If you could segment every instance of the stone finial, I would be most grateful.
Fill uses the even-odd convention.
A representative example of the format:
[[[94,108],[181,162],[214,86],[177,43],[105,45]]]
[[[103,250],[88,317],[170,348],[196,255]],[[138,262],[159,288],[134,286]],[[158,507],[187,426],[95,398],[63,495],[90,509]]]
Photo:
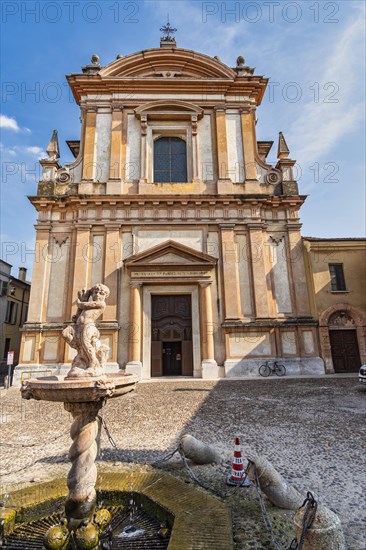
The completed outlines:
[[[91,57],[91,63],[83,67],[82,68],[83,73],[86,74],[94,74],[98,72],[101,68],[99,55],[95,54],[94,53]]]
[[[47,155],[48,153],[49,160],[55,160],[59,158],[60,157],[59,150],[58,134],[57,130],[54,130],[50,141],[46,149]]]
[[[288,147],[282,132],[279,132],[278,149],[277,154],[277,158],[280,159],[285,159],[289,157],[290,151]]]
[[[236,62],[236,66],[232,68],[236,71],[236,72],[239,77],[244,76],[251,76],[254,72],[254,68],[248,67],[250,66],[245,65],[245,58],[241,55],[237,57]]]

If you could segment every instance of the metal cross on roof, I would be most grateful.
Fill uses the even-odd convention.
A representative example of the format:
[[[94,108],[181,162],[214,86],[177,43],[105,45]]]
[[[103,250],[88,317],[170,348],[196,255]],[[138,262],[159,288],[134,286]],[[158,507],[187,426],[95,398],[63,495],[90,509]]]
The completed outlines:
[[[176,32],[177,32],[177,29],[170,26],[169,17],[168,15],[168,20],[166,25],[160,28],[160,31],[165,35],[164,38],[165,40],[169,40],[173,37],[170,36]]]

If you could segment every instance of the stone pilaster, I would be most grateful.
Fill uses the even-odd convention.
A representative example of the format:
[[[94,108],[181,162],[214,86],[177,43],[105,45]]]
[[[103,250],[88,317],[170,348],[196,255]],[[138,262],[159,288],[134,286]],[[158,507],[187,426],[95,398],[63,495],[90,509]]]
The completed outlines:
[[[292,275],[293,285],[293,290],[295,297],[295,314],[299,317],[311,317],[311,312],[305,268],[302,239],[299,228],[289,226],[288,230],[290,267]]]
[[[37,228],[35,251],[36,253],[33,267],[32,284],[27,321],[28,323],[41,322],[44,320],[44,304],[45,294],[47,291],[45,283],[47,275],[47,263],[49,239],[49,229]]]
[[[225,320],[238,320],[242,318],[240,294],[240,286],[238,268],[237,245],[235,241],[234,225],[228,225],[226,226],[221,226],[222,252],[222,257],[224,280],[225,312]]]
[[[106,235],[105,269],[104,276],[104,284],[106,284],[110,290],[110,294],[105,311],[103,315],[104,320],[113,321],[117,320],[117,303],[118,281],[118,269],[122,262],[121,255],[121,248],[119,226],[115,227],[108,227]]]
[[[110,167],[109,180],[106,187],[106,194],[120,194],[122,191],[122,132],[123,127],[122,123],[123,115],[123,111],[122,107],[113,107],[112,114],[111,139],[110,162]]]
[[[147,115],[141,115],[141,144],[140,167],[140,182],[143,183],[147,181]]]
[[[193,181],[199,181],[199,163],[198,154],[197,131],[197,116],[192,114],[191,119],[192,141],[192,177]]]
[[[84,145],[83,154],[83,158],[82,181],[94,181],[95,165],[95,154],[96,122],[96,114],[97,116],[96,108],[89,108],[85,110]]]
[[[88,288],[89,282],[88,263],[89,265],[90,243],[90,231],[89,227],[79,227],[76,231],[74,244],[75,254],[74,271],[72,293],[72,307],[73,310],[77,299],[77,294],[79,290]]]
[[[265,263],[265,252],[262,234],[262,228],[255,225],[249,225],[250,248],[251,256],[251,262],[253,274],[253,278],[255,310],[255,316],[258,318],[269,318],[268,288]]]
[[[255,129],[254,112],[251,108],[242,110],[241,115],[241,125],[242,133],[243,149],[245,169],[245,180],[257,180],[257,173],[255,157]]]
[[[218,106],[215,108],[216,116],[217,147],[218,171],[218,180],[228,180],[228,159],[227,142],[226,119],[226,111],[224,106]]]

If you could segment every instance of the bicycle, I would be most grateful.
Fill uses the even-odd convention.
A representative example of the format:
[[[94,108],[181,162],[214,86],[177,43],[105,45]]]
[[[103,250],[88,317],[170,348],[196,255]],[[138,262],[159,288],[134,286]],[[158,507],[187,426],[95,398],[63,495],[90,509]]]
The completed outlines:
[[[277,362],[279,361],[273,361],[273,367],[270,366],[270,361],[266,361],[264,365],[263,363],[259,368],[259,374],[263,377],[268,377],[271,373],[275,373],[278,376],[284,376],[286,373],[286,369],[284,365],[279,363]]]

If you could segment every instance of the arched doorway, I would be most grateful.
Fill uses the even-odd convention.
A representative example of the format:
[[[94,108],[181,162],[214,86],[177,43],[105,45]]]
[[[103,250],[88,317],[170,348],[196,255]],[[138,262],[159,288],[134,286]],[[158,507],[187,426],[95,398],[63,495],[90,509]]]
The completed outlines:
[[[355,322],[349,314],[343,310],[332,315],[329,320],[329,334],[334,371],[339,373],[350,372],[357,372],[361,365]]]
[[[365,338],[365,320],[359,309],[346,304],[339,304],[327,309],[320,317],[319,323],[320,327],[321,345],[323,358],[325,362],[327,372],[346,373],[357,372],[366,359]]]

